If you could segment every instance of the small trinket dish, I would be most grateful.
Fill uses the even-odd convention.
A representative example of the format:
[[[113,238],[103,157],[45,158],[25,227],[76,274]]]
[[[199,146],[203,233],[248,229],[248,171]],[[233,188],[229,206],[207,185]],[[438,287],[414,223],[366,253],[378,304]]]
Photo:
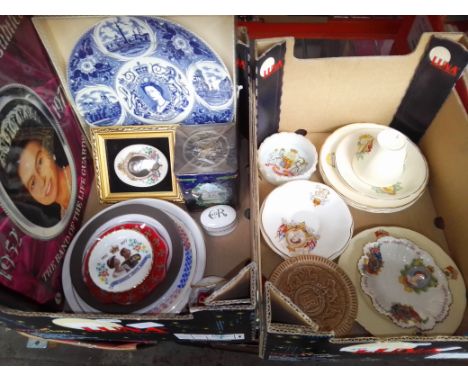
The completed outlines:
[[[223,236],[228,234],[234,231],[237,226],[237,217],[236,210],[230,206],[226,205],[217,205],[204,210],[200,217],[201,224],[209,236]]]
[[[272,135],[264,140],[259,148],[258,155],[258,163],[260,171],[265,180],[274,185],[279,185],[292,180],[308,180],[316,170],[318,155],[315,146],[306,138],[299,134],[287,132],[280,132]]]

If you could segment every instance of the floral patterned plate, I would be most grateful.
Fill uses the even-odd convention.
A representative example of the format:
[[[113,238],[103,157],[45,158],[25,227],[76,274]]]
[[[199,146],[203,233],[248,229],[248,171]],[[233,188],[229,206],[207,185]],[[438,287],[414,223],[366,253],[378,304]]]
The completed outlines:
[[[157,285],[163,280],[166,274],[168,251],[168,247],[163,237],[148,224],[128,223],[118,225],[108,229],[97,238],[85,256],[84,263],[84,279],[90,290],[97,299],[104,303],[115,303],[124,305],[137,302],[152,292]]]
[[[374,187],[363,181],[354,173],[352,165],[352,159],[355,154],[358,146],[364,147],[363,150],[371,145],[379,132],[385,129],[385,127],[368,129],[362,129],[353,132],[343,138],[336,147],[335,156],[336,169],[348,185],[358,192],[371,198],[380,199],[398,200],[407,198],[420,193],[424,189],[427,184],[429,174],[428,167],[423,155],[414,143],[408,142],[407,156],[404,171],[400,179],[393,185],[386,187]]]
[[[324,184],[303,180],[297,180],[278,187],[271,192],[264,201],[261,216],[262,233],[267,243],[276,253],[285,258],[298,255],[306,255],[313,254],[330,259],[337,257],[344,251],[353,234],[353,220],[350,212],[344,201],[330,188]]]
[[[179,298],[187,286],[188,276],[195,275],[195,270],[204,267],[204,256],[201,255],[200,265],[196,260],[197,254],[193,245],[187,250],[184,246],[186,235],[181,235],[181,223],[175,220],[173,215],[145,203],[146,199],[135,199],[130,201],[118,203],[100,212],[84,225],[74,238],[65,257],[62,278],[66,298],[72,310],[76,312],[82,312],[133,313],[145,313],[152,307],[164,307],[164,312],[169,312],[178,307],[174,305],[167,307],[164,302]],[[83,257],[94,242],[93,238],[118,224],[124,224],[128,222],[143,223],[157,229],[169,245],[172,255],[169,259],[165,278],[150,294],[139,302],[127,305],[107,304],[100,303],[90,292],[82,277]]]
[[[374,336],[384,336],[419,335],[422,331],[426,335],[453,335],[463,319],[466,303],[466,291],[463,279],[456,265],[443,249],[425,236],[409,229],[397,227],[376,227],[361,232],[353,237],[350,244],[339,259],[339,265],[348,275],[356,288],[358,296],[358,310],[357,321]],[[389,259],[388,242],[399,243],[393,249],[398,249],[398,253],[394,253],[397,259],[403,257],[405,261]],[[362,288],[371,288],[370,294],[379,296],[374,306],[373,298]],[[422,318],[422,323],[408,307],[411,303],[415,307],[414,311]],[[388,306],[389,297],[393,297],[394,308]],[[381,251],[373,249],[383,245],[384,255],[380,256]],[[368,280],[372,277],[378,279],[378,284]],[[428,295],[435,298],[434,302],[428,302]],[[378,309],[385,310],[388,314],[381,313]],[[383,285],[384,276],[387,281]]]
[[[156,185],[162,181],[167,174],[169,168],[168,161],[164,154],[159,150],[152,146],[144,144],[136,144],[127,146],[118,153],[114,160],[114,170],[120,180],[129,185],[135,187],[151,187]]]
[[[223,123],[232,121],[234,113],[234,87],[227,69],[216,53],[203,41],[191,32],[179,25],[165,19],[147,16],[118,16],[104,19],[83,35],[74,47],[68,62],[68,85],[75,103],[80,113],[89,124],[99,126],[184,123],[189,124]]]
[[[447,277],[434,261],[430,254],[423,250],[407,239],[399,239],[389,236],[384,236],[376,241],[366,244],[363,249],[363,255],[358,262],[358,268],[361,274],[361,286],[363,290],[371,299],[376,310],[387,316],[397,325],[403,328],[410,328],[415,327],[422,330],[429,330],[434,328],[435,324],[444,320],[448,314],[449,308],[452,303],[452,296],[448,286]]]

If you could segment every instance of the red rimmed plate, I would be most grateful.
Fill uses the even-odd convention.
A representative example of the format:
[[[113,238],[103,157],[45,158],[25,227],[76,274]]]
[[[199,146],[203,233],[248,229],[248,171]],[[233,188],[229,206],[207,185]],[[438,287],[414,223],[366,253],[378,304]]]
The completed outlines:
[[[165,277],[169,252],[167,244],[159,233],[153,228],[145,224],[131,223],[117,225],[107,230],[97,237],[85,256],[83,264],[83,277],[86,285],[93,296],[102,303],[109,304],[129,305],[139,302],[151,293]]]

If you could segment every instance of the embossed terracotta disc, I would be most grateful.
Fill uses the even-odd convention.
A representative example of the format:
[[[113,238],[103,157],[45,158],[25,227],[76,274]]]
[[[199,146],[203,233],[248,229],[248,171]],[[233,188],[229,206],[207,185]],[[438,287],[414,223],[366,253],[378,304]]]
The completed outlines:
[[[288,260],[280,264],[273,273],[270,280],[281,292],[287,296],[315,322],[319,325],[319,331],[334,331],[337,336],[345,335],[350,330],[357,315],[357,300],[355,288],[345,272],[335,263],[322,257],[311,255],[301,255]]]

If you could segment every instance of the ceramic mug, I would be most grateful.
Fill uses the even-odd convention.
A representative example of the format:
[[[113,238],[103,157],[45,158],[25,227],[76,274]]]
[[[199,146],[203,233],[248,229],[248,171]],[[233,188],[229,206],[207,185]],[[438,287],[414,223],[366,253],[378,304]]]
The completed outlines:
[[[379,133],[376,138],[371,135],[363,135],[358,138],[357,146],[357,150],[353,157],[352,166],[355,173],[361,180],[373,186],[380,187],[388,187],[398,182],[403,172],[406,160],[408,140],[406,136],[395,129],[387,128]]]

